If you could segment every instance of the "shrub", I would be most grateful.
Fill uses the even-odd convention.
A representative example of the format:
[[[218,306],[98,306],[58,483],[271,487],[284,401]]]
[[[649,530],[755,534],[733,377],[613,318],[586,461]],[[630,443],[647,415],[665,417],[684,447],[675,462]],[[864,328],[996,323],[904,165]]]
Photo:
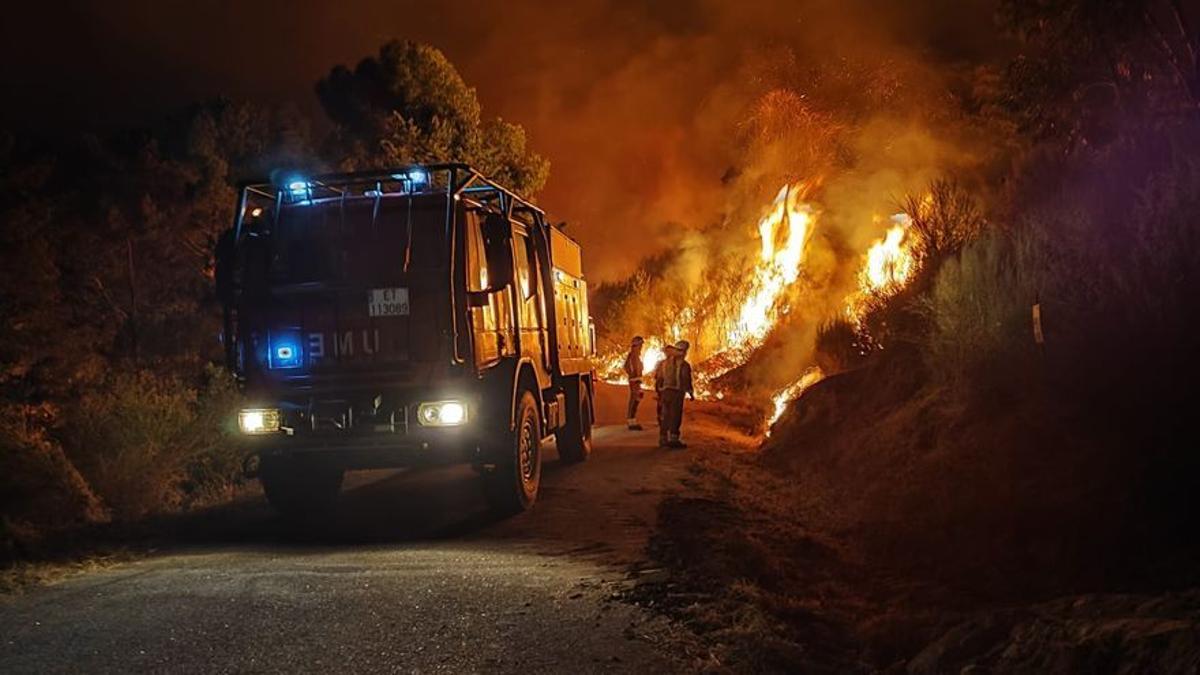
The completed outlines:
[[[223,369],[211,366],[206,370],[205,383],[198,395],[194,418],[188,431],[189,455],[181,488],[188,502],[200,503],[227,499],[232,496],[232,489],[242,482],[242,453],[231,440],[236,431],[236,411],[241,401],[241,395],[233,378]]]
[[[1105,158],[1064,179],[1072,188],[1051,201],[1026,208],[1023,219],[1011,233],[993,233],[948,259],[935,276],[925,305],[931,332],[924,346],[929,365],[951,381],[983,377],[986,384],[995,380],[986,373],[1011,377],[1036,365],[1058,388],[1078,394],[1119,383],[1132,390],[1144,387],[1164,398],[1157,405],[1161,410],[1173,403],[1158,381],[1166,373],[1195,373],[1197,362],[1192,344],[1200,320],[1200,305],[1194,290],[1200,280],[1200,165],[1189,157],[1168,159],[1137,181],[1131,181],[1122,157]],[[1045,356],[1035,362],[1031,310],[1039,302],[1045,339]]]
[[[870,348],[867,339],[849,319],[840,316],[822,323],[818,328],[816,339],[816,364],[828,375],[848,370],[863,364]]]
[[[943,260],[955,254],[981,234],[985,226],[985,221],[973,195],[955,181],[948,179],[940,179],[932,181],[925,196],[908,195],[903,201],[902,210],[910,219],[910,234],[913,238],[913,252],[918,262],[919,270],[931,274],[935,273]]]
[[[1036,355],[1031,310],[1042,296],[1040,249],[1026,236],[1011,237],[1000,233],[993,233],[965,247],[961,254],[945,261],[934,280],[929,295],[921,301],[929,328],[922,346],[925,363],[936,381],[959,389],[1007,387],[1019,384],[1014,380]]]
[[[46,533],[80,524],[105,520],[107,515],[99,500],[62,450],[45,432],[45,427],[53,419],[54,411],[51,407],[9,403],[0,407],[0,515],[0,548],[6,558],[30,546]]]
[[[905,285],[880,288],[859,296],[856,309],[859,317],[859,344],[865,354],[885,349],[911,353],[914,347],[925,343],[931,329],[931,317],[927,307],[929,295],[940,270],[948,261],[955,261],[962,250],[983,233],[985,222],[973,195],[953,180],[939,179],[932,182],[924,195],[908,195],[900,205],[909,218],[908,245],[915,267]]]
[[[1191,412],[1198,402],[1195,387],[1200,369],[1194,338],[1200,326],[1200,216],[1200,162],[1180,156],[1157,159],[1152,169],[1131,176],[1133,161],[1120,155],[1098,158],[1062,179],[1068,188],[1024,209],[1024,219],[1009,233],[993,233],[968,246],[940,266],[923,306],[930,330],[921,345],[925,363],[937,381],[963,396],[950,396],[942,401],[1023,404],[1034,423],[1056,430],[1080,445],[1056,450],[1057,461],[1097,470],[1094,486],[1106,485],[1125,512],[1111,516],[1114,526],[1170,538],[1192,526],[1200,513],[1196,476],[1200,475],[1200,459]],[[1040,304],[1045,345],[1034,344],[1031,311],[1035,302]],[[979,406],[979,415],[997,414],[1010,407]],[[1055,477],[1065,485],[1071,481],[1063,474]],[[1125,150],[1136,158],[1137,148]]]
[[[132,519],[160,509],[176,499],[174,487],[179,478],[181,430],[191,424],[194,393],[176,379],[157,376],[147,371],[117,374],[96,392],[86,395],[75,409],[65,434],[72,457],[89,482],[119,519]]]
[[[70,424],[64,429],[65,445],[82,473],[118,519],[126,520],[196,501],[224,490],[237,479],[237,454],[224,440],[227,434],[221,419],[227,420],[236,394],[228,378],[215,369],[209,369],[206,387],[199,393],[177,378],[140,371],[116,374],[95,393],[85,396],[74,410]]]

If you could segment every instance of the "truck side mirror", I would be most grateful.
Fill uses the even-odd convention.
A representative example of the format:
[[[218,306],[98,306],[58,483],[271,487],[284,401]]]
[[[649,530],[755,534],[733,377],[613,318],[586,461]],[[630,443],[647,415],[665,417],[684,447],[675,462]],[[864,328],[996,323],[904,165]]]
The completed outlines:
[[[507,218],[501,215],[491,214],[483,221],[482,229],[488,272],[488,291],[495,291],[503,289],[514,282],[514,271],[512,245],[512,227]]]

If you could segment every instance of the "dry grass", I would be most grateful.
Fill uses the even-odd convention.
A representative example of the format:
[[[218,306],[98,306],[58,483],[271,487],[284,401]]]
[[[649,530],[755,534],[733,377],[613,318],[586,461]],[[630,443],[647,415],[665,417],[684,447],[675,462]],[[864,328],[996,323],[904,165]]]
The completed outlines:
[[[137,559],[139,555],[129,550],[117,550],[111,552],[91,554],[69,560],[50,561],[18,562],[0,570],[0,595],[9,595],[22,592],[28,589],[50,585],[80,575],[105,570],[117,565]]]

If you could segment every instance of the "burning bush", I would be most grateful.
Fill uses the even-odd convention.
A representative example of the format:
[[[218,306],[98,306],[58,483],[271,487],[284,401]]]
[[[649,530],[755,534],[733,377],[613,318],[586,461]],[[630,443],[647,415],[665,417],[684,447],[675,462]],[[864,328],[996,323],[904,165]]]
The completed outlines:
[[[891,217],[887,231],[860,255],[840,251],[821,228],[817,202],[810,201],[811,183],[785,184],[757,218],[757,251],[714,251],[702,236],[696,252],[683,248],[646,260],[637,273],[623,283],[603,287],[598,294],[598,311],[608,344],[602,370],[611,381],[618,381],[627,337],[636,333],[650,336],[645,359],[656,360],[656,346],[684,337],[692,342],[700,395],[718,395],[731,390],[770,396],[778,408],[824,372],[835,372],[862,364],[867,356],[887,346],[893,349],[918,345],[927,329],[919,303],[938,267],[980,231],[984,223],[973,198],[957,183],[940,179],[931,184],[925,196],[905,201],[915,215],[902,212]],[[687,274],[689,257],[697,260],[701,273]],[[818,330],[818,322],[831,312],[835,314]],[[853,284],[851,291],[843,290],[846,276]]]
[[[926,276],[933,275],[945,259],[956,254],[983,231],[985,222],[975,197],[958,182],[947,179],[933,180],[924,196],[909,195],[904,201],[902,206],[912,238],[911,252],[916,261],[913,272],[923,271]]]
[[[903,200],[905,210],[888,219],[891,224],[883,236],[872,243],[861,257],[855,279],[856,287],[846,299],[842,312],[823,323],[816,336],[816,362],[827,372],[832,373],[865,364],[871,355],[884,349],[909,351],[924,341],[929,328],[929,314],[923,311],[926,296],[936,274],[943,264],[954,261],[959,251],[983,230],[984,223],[974,199],[963,187],[952,181],[941,179],[932,182],[923,196],[909,196]]]
[[[744,364],[792,308],[792,297],[806,269],[806,253],[817,219],[816,209],[807,199],[809,184],[785,184],[756,216],[757,250],[718,250],[710,240],[701,239],[693,246],[683,246],[671,254],[649,259],[633,277],[619,285],[600,288],[597,314],[609,323],[603,327],[611,351],[605,356],[605,375],[615,378],[626,338],[634,333],[669,341],[687,338],[692,344],[700,394],[711,390],[709,383]],[[740,223],[736,221],[722,224],[727,227]]]

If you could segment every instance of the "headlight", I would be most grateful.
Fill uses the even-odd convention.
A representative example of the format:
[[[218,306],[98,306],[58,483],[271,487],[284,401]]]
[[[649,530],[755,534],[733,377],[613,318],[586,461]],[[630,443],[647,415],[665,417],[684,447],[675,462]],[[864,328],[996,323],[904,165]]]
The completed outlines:
[[[238,414],[239,428],[243,434],[265,434],[278,432],[280,428],[280,410],[272,408],[255,408],[253,409],[242,409]]]
[[[419,423],[424,426],[435,426],[442,427],[463,425],[467,420],[467,408],[465,403],[458,401],[451,400],[438,402],[425,403],[419,404],[417,415]]]

